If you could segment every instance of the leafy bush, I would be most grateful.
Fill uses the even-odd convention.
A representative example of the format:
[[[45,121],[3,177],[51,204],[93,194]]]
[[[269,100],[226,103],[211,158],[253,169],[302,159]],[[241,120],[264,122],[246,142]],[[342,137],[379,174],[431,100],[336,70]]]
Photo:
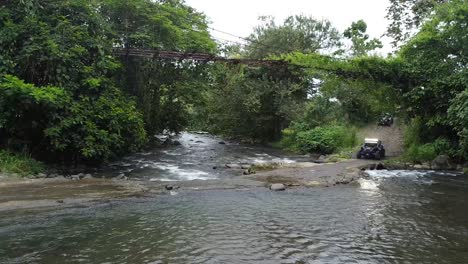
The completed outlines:
[[[428,143],[429,144],[419,145],[413,145],[408,148],[404,155],[403,159],[406,161],[411,162],[416,164],[417,163],[429,162],[433,160],[437,157],[437,154],[436,149],[434,144]]]
[[[283,147],[307,153],[314,152],[324,154],[330,154],[342,148],[350,147],[356,144],[356,129],[343,126],[334,125],[332,126],[317,127],[311,130],[299,131],[292,129],[287,129],[283,130],[283,138],[282,143]]]
[[[450,124],[454,127],[459,137],[460,152],[460,156],[467,160],[468,160],[468,89],[467,89],[460,93],[452,100],[450,108],[448,110],[448,116]]]
[[[4,140],[0,144],[6,145],[21,151],[29,149],[31,150],[37,148],[41,142],[43,137],[43,130],[47,128],[54,120],[58,119],[71,100],[70,95],[61,88],[49,86],[45,87],[38,87],[32,84],[28,84],[14,76],[6,75],[0,78],[0,140]]]
[[[147,140],[141,115],[136,109],[135,103],[124,98],[119,91],[115,90],[106,92],[96,99],[87,97],[83,97],[79,100],[72,103],[67,110],[68,111],[59,122],[45,130],[45,134],[51,145],[51,149],[68,157],[73,160],[92,161],[102,161],[130,152],[138,150]]]
[[[27,156],[12,153],[8,151],[4,150],[0,150],[0,172],[11,173],[15,173],[22,176],[34,175],[43,172],[45,169],[45,165]]]
[[[38,87],[31,84],[27,84],[14,76],[6,75],[0,81],[0,136],[4,140],[3,144],[10,148],[32,152],[55,154],[65,161],[102,161],[130,151],[135,151],[146,142],[146,134],[141,116],[134,103],[126,98],[116,89],[108,88],[96,97],[81,96],[75,100],[65,91],[57,87]]]
[[[419,145],[421,142],[421,136],[423,128],[422,127],[422,121],[420,118],[416,118],[412,120],[411,120],[410,124],[407,125],[404,131],[404,144],[406,148],[409,148],[414,145]]]

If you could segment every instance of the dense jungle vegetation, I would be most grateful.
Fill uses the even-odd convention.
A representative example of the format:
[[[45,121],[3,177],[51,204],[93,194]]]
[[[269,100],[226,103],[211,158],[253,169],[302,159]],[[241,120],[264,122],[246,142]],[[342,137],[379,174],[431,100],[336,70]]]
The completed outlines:
[[[376,121],[382,113],[391,113],[407,123],[405,140],[408,156],[419,161],[429,160],[440,154],[446,154],[458,161],[468,160],[468,3],[463,0],[439,1],[392,1],[387,16],[392,21],[387,34],[393,37],[396,52],[385,58],[375,55],[374,51],[382,46],[381,41],[368,37],[366,21],[356,21],[342,33],[328,21],[306,16],[291,16],[281,23],[270,17],[262,17],[246,45],[224,45],[209,35],[209,19],[180,0],[64,0],[60,1],[8,0],[0,4],[0,144],[2,151],[0,157],[16,157],[18,153],[48,162],[97,164],[140,149],[154,139],[154,135],[164,131],[179,132],[185,129],[203,129],[218,134],[259,142],[280,141],[281,147],[303,152],[331,153],[356,145],[354,133],[358,127]],[[150,59],[116,55],[112,50],[117,47],[220,54],[234,58],[279,59],[289,61],[288,65],[254,66],[184,60]],[[0,170],[8,162],[2,158]]]

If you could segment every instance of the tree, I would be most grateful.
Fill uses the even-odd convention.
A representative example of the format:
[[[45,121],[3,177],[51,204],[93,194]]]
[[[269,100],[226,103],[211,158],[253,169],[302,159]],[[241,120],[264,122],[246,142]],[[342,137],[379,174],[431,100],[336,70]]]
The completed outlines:
[[[352,23],[352,24],[349,28],[344,31],[344,36],[352,41],[352,46],[351,48],[352,56],[358,57],[367,55],[369,52],[374,50],[378,48],[382,48],[383,46],[381,41],[375,38],[373,39],[369,39],[369,35],[366,33],[367,29],[367,25],[364,20],[360,20]]]
[[[451,105],[451,100],[464,90],[468,89],[468,49],[467,42],[468,30],[466,26],[468,22],[468,2],[461,0],[454,1],[438,6],[436,15],[429,21],[425,23],[420,32],[405,45],[398,54],[406,62],[409,72],[414,76],[412,80],[408,91],[405,95],[406,103],[409,112],[414,115],[423,117],[426,124],[432,127],[445,126],[450,126],[447,117],[447,110]]]
[[[319,52],[332,52],[341,46],[340,38],[340,34],[337,29],[333,27],[330,21],[326,20],[318,20],[311,17],[301,16],[291,16],[286,19],[282,25],[277,25],[272,17],[260,17],[264,23],[254,29],[254,33],[249,36],[250,42],[246,48],[247,56],[253,58],[265,58],[271,55],[279,55],[294,52],[310,53]]]
[[[141,116],[131,99],[127,98],[115,85],[112,79],[119,65],[112,55],[112,42],[109,36],[109,26],[99,12],[100,3],[96,1],[39,1],[30,1],[11,0],[0,6],[0,48],[2,52],[0,63],[0,121],[0,131],[4,147],[27,150],[33,155],[66,161],[100,162],[139,148],[146,142],[146,134]]]
[[[390,20],[391,22],[387,30],[386,35],[394,39],[392,43],[394,47],[398,47],[411,37],[413,32],[415,32],[434,12],[437,6],[443,3],[449,2],[451,0],[390,0],[390,5],[388,9],[386,18]]]
[[[198,52],[214,54],[217,48],[208,31],[208,24],[205,16],[178,0],[161,0],[157,1],[143,0],[105,0],[102,10],[103,15],[108,18],[113,33],[112,38],[115,46],[130,48],[165,50],[184,52]],[[118,82],[125,92],[136,97],[138,107],[143,114],[146,130],[152,134],[162,132],[165,128],[175,132],[181,131],[188,122],[188,112],[189,105],[196,103],[200,100],[201,91],[207,86],[206,79],[209,67],[205,64],[188,61],[178,61],[154,59],[144,59],[124,56],[120,58],[123,65],[122,71],[118,78]]]

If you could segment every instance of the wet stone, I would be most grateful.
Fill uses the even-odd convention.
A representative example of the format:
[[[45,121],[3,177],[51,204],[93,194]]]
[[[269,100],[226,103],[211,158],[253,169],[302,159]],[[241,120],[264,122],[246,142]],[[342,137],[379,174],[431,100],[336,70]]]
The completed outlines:
[[[270,190],[275,191],[282,191],[286,190],[286,186],[283,184],[273,184],[270,186]]]

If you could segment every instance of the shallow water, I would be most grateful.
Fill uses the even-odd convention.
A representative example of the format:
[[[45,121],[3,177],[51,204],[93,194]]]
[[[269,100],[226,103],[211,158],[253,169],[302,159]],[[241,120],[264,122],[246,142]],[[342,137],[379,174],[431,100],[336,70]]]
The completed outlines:
[[[291,189],[284,192],[271,192],[263,187],[243,190],[180,191],[147,198],[136,198],[65,209],[29,214],[11,212],[0,216],[0,263],[382,263],[468,263],[468,177],[455,174],[425,171],[371,171],[368,178],[361,179],[358,186],[342,186],[329,188]],[[230,170],[211,168],[229,163],[276,162],[300,162],[304,157],[291,158],[271,149],[231,144],[221,145],[218,138],[205,135],[183,134],[181,140],[182,145],[159,151],[140,153],[126,158],[107,169],[113,173],[122,172],[132,178],[144,181],[164,180],[221,179],[232,176]]]
[[[331,188],[293,189],[283,192],[271,192],[265,189],[209,191],[200,192],[186,191],[152,198],[117,201],[89,208],[75,208],[29,216],[0,218],[0,262],[7,263],[252,263],[468,263],[468,179],[463,176],[401,171],[397,173],[385,172],[375,173],[359,187],[348,186]]]
[[[143,152],[132,155],[112,164],[108,167],[104,168],[103,174],[111,174],[113,175],[122,173],[133,179],[157,181],[179,181],[202,180],[220,179],[239,174],[240,173],[232,170],[226,170],[225,165],[229,163],[241,164],[266,163],[294,163],[298,161],[310,160],[310,158],[303,156],[292,157],[273,149],[267,147],[243,145],[228,141],[226,142],[219,138],[214,136],[203,134],[183,133],[176,139],[182,144],[179,146],[173,146],[163,150],[156,149],[152,151]],[[227,144],[218,144],[222,142]]]

